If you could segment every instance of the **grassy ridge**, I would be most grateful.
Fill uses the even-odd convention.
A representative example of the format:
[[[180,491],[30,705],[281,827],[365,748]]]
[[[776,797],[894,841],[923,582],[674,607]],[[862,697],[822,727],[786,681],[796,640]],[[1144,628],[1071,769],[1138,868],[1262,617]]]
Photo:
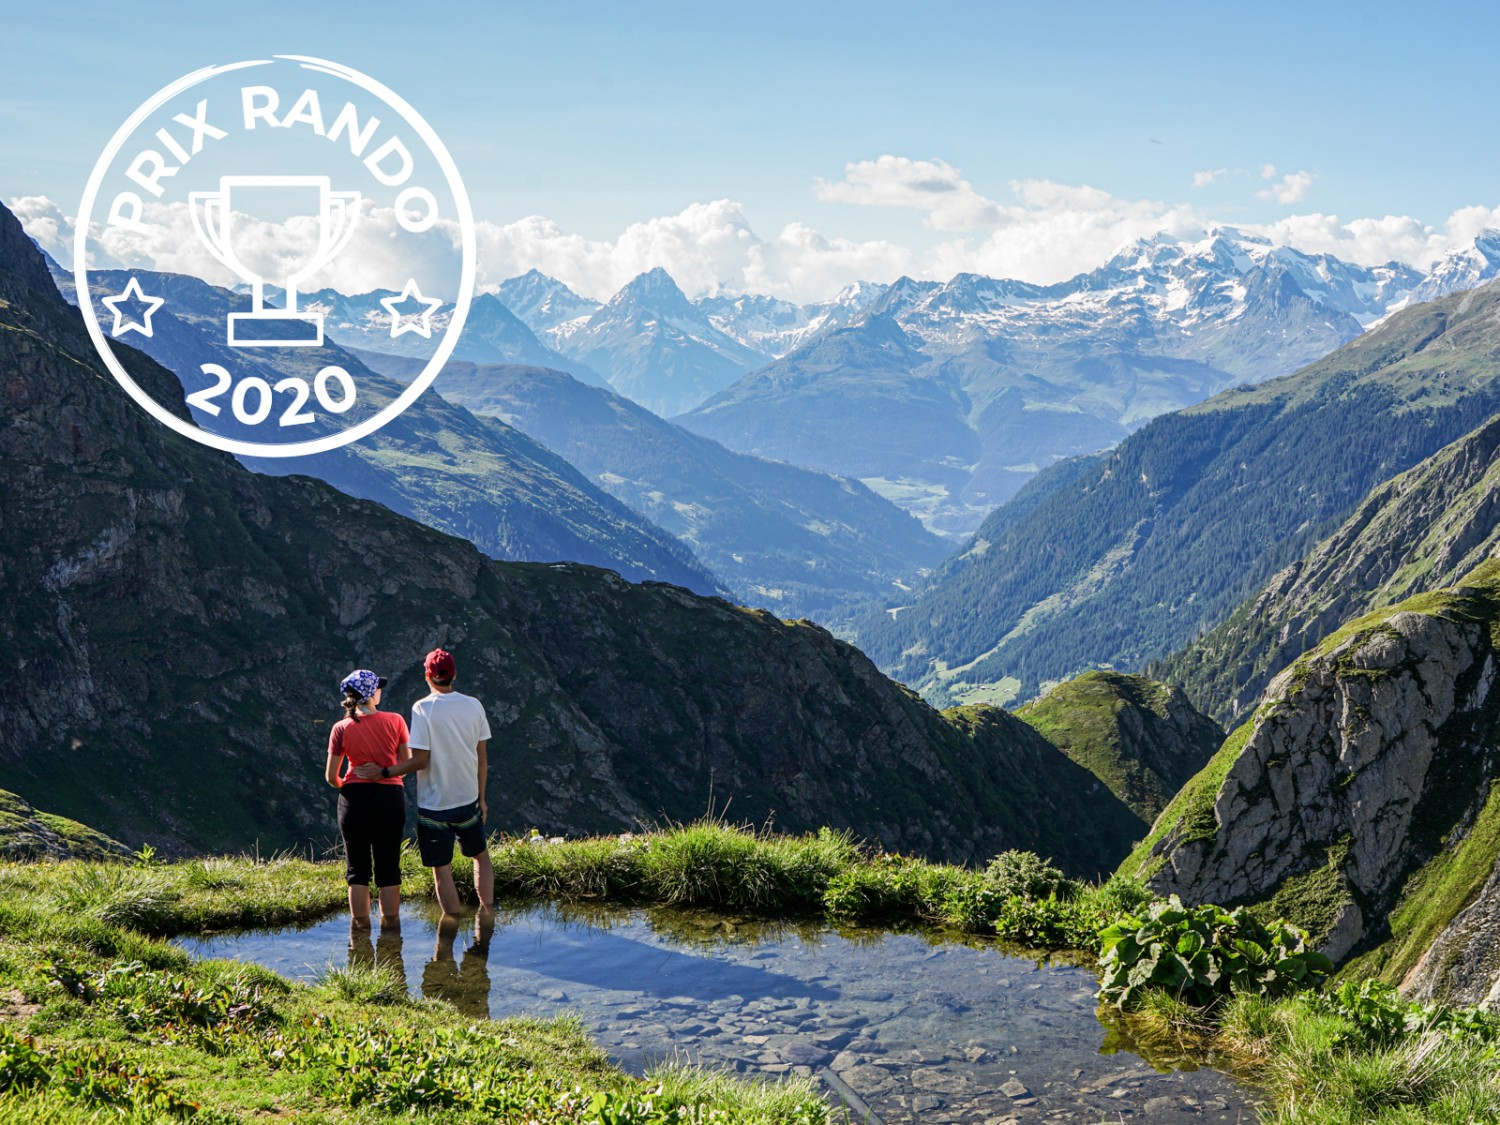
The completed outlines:
[[[1212,758],[1226,734],[1217,724],[1195,710],[1178,688],[1137,675],[1098,670],[1087,672],[1052,689],[1042,697],[1016,709],[1014,713],[1099,779],[1143,821],[1142,832],[1146,831],[1177,792]]]

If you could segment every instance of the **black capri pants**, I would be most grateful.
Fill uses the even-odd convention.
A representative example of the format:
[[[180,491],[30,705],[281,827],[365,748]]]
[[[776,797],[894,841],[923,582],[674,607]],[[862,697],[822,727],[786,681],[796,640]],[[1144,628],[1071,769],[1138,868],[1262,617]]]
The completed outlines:
[[[338,822],[346,853],[346,883],[352,886],[369,886],[373,877],[376,887],[387,887],[401,884],[400,851],[404,835],[406,808],[404,786],[364,782],[344,785],[340,790],[338,801]]]

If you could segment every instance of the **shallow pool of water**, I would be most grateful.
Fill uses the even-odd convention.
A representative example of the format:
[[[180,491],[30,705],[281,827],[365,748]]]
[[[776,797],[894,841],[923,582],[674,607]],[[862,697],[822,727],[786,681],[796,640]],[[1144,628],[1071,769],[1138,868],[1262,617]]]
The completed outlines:
[[[491,928],[471,916],[449,929],[409,909],[399,933],[354,932],[343,915],[306,928],[179,940],[195,956],[250,960],[302,981],[350,961],[387,965],[403,975],[411,992],[448,1000],[473,1018],[571,1011],[581,1016],[598,1043],[624,1068],[640,1073],[657,1060],[679,1057],[752,1075],[810,1073],[873,1124],[1008,1125],[1013,1122],[1150,1122],[1252,1122],[1256,1117],[1248,1091],[1213,1069],[1158,1071],[1130,1052],[1102,1052],[1108,1035],[1095,1016],[1094,975],[1084,968],[1011,956],[993,947],[935,943],[922,935],[882,932],[837,933],[824,927],[769,924],[677,911],[587,910],[541,905],[499,910]]]

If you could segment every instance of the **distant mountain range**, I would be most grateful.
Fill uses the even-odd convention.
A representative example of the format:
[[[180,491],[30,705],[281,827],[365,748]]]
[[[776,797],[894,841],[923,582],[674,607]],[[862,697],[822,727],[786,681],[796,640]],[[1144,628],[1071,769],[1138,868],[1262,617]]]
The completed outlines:
[[[454,358],[477,363],[513,363],[562,369],[589,384],[606,385],[605,380],[587,365],[567,357],[542,343],[527,325],[494,294],[475,295],[454,352]],[[430,340],[412,332],[392,338],[389,313],[379,302],[398,294],[388,290],[377,290],[351,297],[329,289],[304,296],[302,305],[310,312],[321,312],[325,318],[325,330],[333,341],[343,346],[372,350],[394,355],[425,358],[434,350]],[[449,303],[432,314],[434,334],[446,328],[454,308]]]
[[[856,604],[911,588],[947,555],[951,545],[926,531],[916,519],[855,481],[738,453],[662,419],[620,395],[583,384],[562,372],[536,368],[449,363],[433,386],[438,394],[479,414],[499,417],[556,451],[605,490],[684,542],[745,603],[764,606],[785,617],[846,613]],[[370,366],[402,379],[414,376],[419,361],[361,353]]]
[[[1326,354],[1404,304],[1426,276],[1404,265],[1362,268],[1326,255],[1310,256],[1228,228],[1195,243],[1159,236],[1133,245],[1096,270],[1049,287],[963,274],[946,283],[899,280],[846,327],[818,334],[775,362],[741,380],[682,418],[682,424],[734,448],[860,478],[942,531],[965,535],[1036,472],[1063,457],[1108,448],[1154,416],[1194,404],[1226,388],[1286,374]]]
[[[293,459],[247,459],[256,470],[277,475],[300,473],[318,476],[349,494],[375,500],[438,529],[466,538],[492,557],[533,561],[577,561],[615,569],[628,579],[668,581],[705,593],[725,593],[720,583],[684,544],[599,488],[557,454],[497,419],[480,418],[436,395],[422,395],[395,420],[370,437],[321,454]],[[153,336],[130,333],[129,338],[195,390],[201,380],[199,363],[217,362],[239,372],[252,368],[273,384],[288,374],[308,374],[332,363],[348,370],[360,387],[359,411],[383,406],[401,392],[402,385],[367,369],[353,353],[332,344],[320,349],[280,349],[275,361],[230,351],[221,339],[227,311],[248,306],[248,298],[186,276],[136,271],[96,271],[90,275],[96,288],[118,293],[132,274],[149,292],[169,299],[153,317]],[[73,297],[72,276],[51,262],[53,275],[65,297]],[[197,411],[197,422],[222,430],[232,426],[227,410],[212,420]],[[322,431],[324,420],[307,425],[307,431]],[[259,436],[246,429],[234,435],[254,440]]]
[[[1129,671],[1171,653],[1227,619],[1238,606],[1347,519],[1372,488],[1418,463],[1500,413],[1500,283],[1403,309],[1369,332],[1292,376],[1222,394],[1193,408],[1155,419],[1106,455],[1062,463],[1039,475],[1019,496],[990,516],[964,551],[950,559],[909,602],[866,613],[856,625],[857,642],[886,670],[941,703],[1030,697],[1046,684],[1100,665]],[[1250,625],[1256,646],[1232,675],[1247,683],[1265,674],[1264,658],[1275,659],[1283,626],[1300,631],[1311,605],[1284,619]],[[1204,669],[1213,697],[1204,703],[1212,715],[1233,715],[1254,698],[1230,690],[1238,685]],[[1372,564],[1345,582],[1401,584],[1395,569]],[[1376,560],[1389,548],[1377,541],[1369,547]],[[1236,654],[1219,649],[1214,659],[1233,660]]]
[[[423,395],[397,419],[364,441],[296,461],[246,458],[251,467],[270,474],[306,473],[473,542],[495,558],[548,561],[566,559],[613,568],[629,579],[670,581],[704,593],[718,593],[789,616],[824,615],[913,584],[945,557],[949,547],[894,505],[853,481],[739,454],[664,421],[621,396],[549,369],[452,361],[435,386],[442,395]],[[280,352],[274,361],[228,350],[220,338],[224,316],[249,298],[186,276],[133,271],[149,292],[170,298],[141,347],[196,388],[200,362],[219,362],[234,370],[254,365],[269,382],[336,362],[358,378],[363,408],[388,403],[424,360],[340,345]],[[393,338],[378,293],[348,300],[326,292],[318,297],[333,336],[370,340],[385,348],[419,336]],[[491,294],[474,302],[496,324],[511,323],[534,342],[530,332]],[[96,271],[95,288],[118,292],[130,275],[122,271]],[[64,296],[72,297],[72,275],[50,263]],[[232,425],[223,415],[210,428]]]
[[[1486,231],[1424,272],[1395,262],[1372,268],[1272,245],[1260,237],[1224,226],[1193,242],[1162,235],[1129,245],[1099,268],[1049,286],[961,273],[945,283],[901,279],[891,285],[858,283],[825,302],[802,305],[759,294],[716,294],[692,300],[662,268],[639,275],[602,304],[533,269],[475,298],[454,359],[485,365],[514,364],[566,371],[582,382],[609,388],[734,450],[859,480],[922,519],[930,530],[961,540],[1039,471],[1063,458],[1107,449],[1155,416],[1192,405],[1225,389],[1286,374],[1326,354],[1407,305],[1473,287],[1500,272],[1500,232]],[[324,290],[309,299],[329,316],[330,334],[340,345],[409,357],[426,353],[427,342],[412,334],[391,339],[378,292],[350,296]]]

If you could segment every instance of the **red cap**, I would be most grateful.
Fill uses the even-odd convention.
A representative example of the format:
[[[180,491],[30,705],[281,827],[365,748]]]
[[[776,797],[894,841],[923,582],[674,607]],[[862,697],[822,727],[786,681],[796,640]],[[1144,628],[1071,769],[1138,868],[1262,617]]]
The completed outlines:
[[[425,659],[424,669],[427,676],[436,679],[447,679],[456,676],[456,664],[451,654],[444,649],[438,648],[430,652]]]

